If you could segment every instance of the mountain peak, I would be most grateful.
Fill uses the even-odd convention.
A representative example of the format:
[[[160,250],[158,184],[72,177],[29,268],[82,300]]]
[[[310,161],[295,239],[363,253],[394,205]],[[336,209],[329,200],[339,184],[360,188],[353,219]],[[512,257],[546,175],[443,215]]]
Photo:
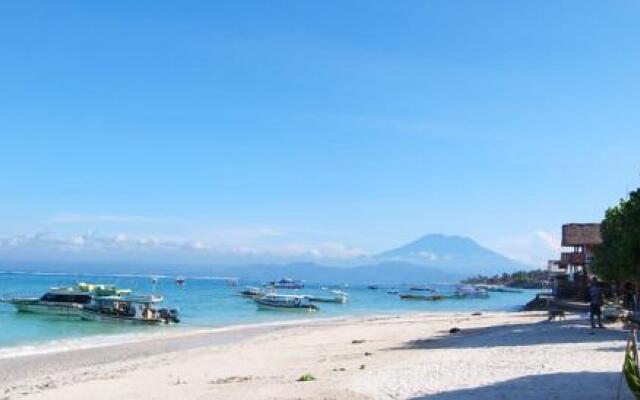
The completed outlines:
[[[475,274],[480,273],[494,273],[498,271],[509,271],[524,267],[520,263],[505,257],[480,245],[472,239],[464,236],[437,234],[427,234],[407,244],[379,254],[374,258],[382,260],[404,261],[424,265],[440,267],[445,267],[450,270],[454,269],[461,272],[465,269],[467,273]]]

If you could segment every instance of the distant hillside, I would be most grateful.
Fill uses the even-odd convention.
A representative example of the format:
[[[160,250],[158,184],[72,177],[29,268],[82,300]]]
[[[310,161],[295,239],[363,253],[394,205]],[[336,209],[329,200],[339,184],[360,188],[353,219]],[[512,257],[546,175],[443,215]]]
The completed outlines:
[[[234,276],[266,281],[273,280],[284,276],[288,276],[312,282],[387,283],[435,282],[440,283],[450,283],[457,282],[466,276],[446,272],[433,268],[402,262],[384,262],[386,263],[373,264],[347,268],[328,267],[310,263],[295,263],[284,265],[254,265],[231,267],[217,270],[217,273],[226,276]]]
[[[322,259],[316,263],[306,262],[281,262],[267,261],[259,263],[249,263],[232,266],[211,262],[172,262],[168,260],[157,262],[129,262],[125,260],[121,262],[44,262],[40,261],[24,262],[0,261],[0,270],[21,271],[90,273],[119,273],[200,276],[234,276],[266,281],[288,276],[313,282],[386,283],[437,282],[457,282],[470,276],[485,275],[491,276],[497,273],[525,270],[530,268],[483,247],[466,237],[433,234],[424,236],[408,244],[374,256],[350,261],[351,266],[343,265],[339,267],[322,265]]]
[[[399,261],[437,268],[451,274],[460,275],[494,274],[498,272],[509,272],[528,268],[525,265],[481,246],[470,238],[437,234],[430,234],[422,237],[410,243],[382,253],[374,257],[377,261]]]

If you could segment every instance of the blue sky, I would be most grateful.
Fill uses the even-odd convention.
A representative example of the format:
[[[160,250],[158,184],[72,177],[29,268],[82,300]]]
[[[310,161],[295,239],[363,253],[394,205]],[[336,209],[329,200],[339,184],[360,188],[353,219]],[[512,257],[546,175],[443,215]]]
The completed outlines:
[[[342,257],[385,250],[431,232],[466,235],[493,249],[527,262],[541,263],[555,252],[561,223],[600,220],[606,208],[640,183],[640,24],[639,2],[555,1],[526,2],[480,1],[167,2],[163,1],[113,2],[15,2],[0,4],[0,235],[4,248],[25,244],[81,248],[89,243],[109,242],[107,251],[117,252],[119,244],[167,244],[234,253],[269,253],[297,257],[301,254]]]

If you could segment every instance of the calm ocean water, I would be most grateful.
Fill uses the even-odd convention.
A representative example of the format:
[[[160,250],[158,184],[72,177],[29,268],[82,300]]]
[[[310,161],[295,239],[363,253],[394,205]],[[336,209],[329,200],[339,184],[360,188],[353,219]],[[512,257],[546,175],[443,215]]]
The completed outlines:
[[[513,310],[529,301],[536,291],[525,291],[521,293],[491,293],[489,299],[450,299],[434,302],[401,300],[397,295],[387,294],[387,286],[376,290],[367,289],[366,285],[352,285],[341,289],[349,293],[349,302],[345,304],[319,303],[320,311],[315,313],[301,313],[258,310],[253,301],[241,297],[236,294],[242,286],[260,284],[252,281],[241,281],[237,287],[227,286],[224,280],[212,278],[187,278],[186,284],[181,287],[176,286],[174,278],[159,278],[155,292],[165,297],[164,305],[178,308],[181,314],[182,324],[163,327],[143,327],[74,320],[63,317],[18,313],[10,304],[0,303],[0,357],[13,354],[19,350],[24,352],[32,348],[55,344],[62,346],[77,343],[94,344],[101,341],[115,341],[129,336],[191,328],[218,327],[230,325],[314,318],[326,318],[353,315],[378,314],[394,314],[412,312],[478,311],[501,310]],[[111,283],[123,288],[129,288],[138,293],[151,293],[153,289],[151,277],[62,274],[0,273],[0,296],[23,295],[39,296],[53,286],[69,286],[78,282]],[[329,295],[320,285],[306,282],[301,294],[322,293]],[[456,286],[444,285],[432,285],[441,293],[452,292]]]

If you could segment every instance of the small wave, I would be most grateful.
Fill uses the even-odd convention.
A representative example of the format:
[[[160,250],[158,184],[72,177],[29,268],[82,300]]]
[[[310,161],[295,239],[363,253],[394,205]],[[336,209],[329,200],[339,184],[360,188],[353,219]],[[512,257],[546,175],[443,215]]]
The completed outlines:
[[[103,335],[55,340],[30,344],[19,345],[4,347],[0,347],[0,359],[4,359],[44,354],[49,354],[77,350],[110,346],[146,340],[152,337],[166,335],[163,331],[162,333],[133,333],[125,334]]]

